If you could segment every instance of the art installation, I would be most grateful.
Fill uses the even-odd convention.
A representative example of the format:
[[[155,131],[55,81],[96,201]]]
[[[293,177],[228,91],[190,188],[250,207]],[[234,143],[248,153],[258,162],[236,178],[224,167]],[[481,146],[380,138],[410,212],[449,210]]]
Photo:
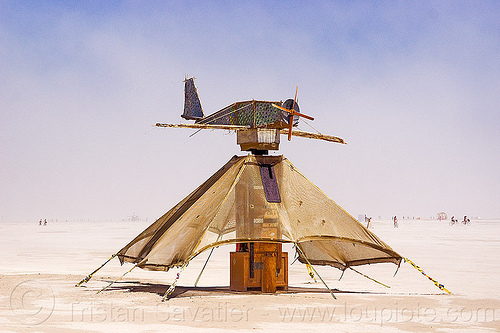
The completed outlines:
[[[188,263],[201,253],[226,244],[236,244],[236,250],[230,254],[230,289],[236,291],[258,290],[267,293],[288,289],[288,253],[282,250],[282,243],[293,243],[298,261],[305,264],[312,278],[318,276],[334,298],[333,293],[316,271],[313,265],[330,265],[343,271],[350,269],[370,279],[352,267],[361,265],[389,262],[399,266],[404,258],[424,274],[413,262],[403,257],[349,214],[311,182],[283,155],[269,155],[269,150],[279,150],[280,135],[297,136],[345,144],[343,139],[329,135],[299,131],[294,129],[300,118],[315,119],[301,113],[297,101],[297,90],[294,98],[284,101],[261,101],[253,100],[234,103],[208,116],[204,115],[193,78],[185,79],[185,100],[183,118],[196,121],[192,124],[155,124],[159,127],[176,127],[200,129],[224,129],[237,131],[237,142],[243,151],[249,151],[248,155],[232,157],[222,168],[115,254],[108,261],[117,256],[122,264],[126,262],[145,270],[166,271],[174,267],[180,267],[182,272]],[[180,272],[163,297],[171,295],[180,277]],[[77,284],[87,282],[104,264]],[[441,289],[447,291],[444,287],[431,279]]]

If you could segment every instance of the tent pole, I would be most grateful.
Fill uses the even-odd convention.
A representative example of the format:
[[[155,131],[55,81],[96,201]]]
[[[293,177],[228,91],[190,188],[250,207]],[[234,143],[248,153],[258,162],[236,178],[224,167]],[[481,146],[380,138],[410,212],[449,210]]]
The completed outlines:
[[[393,277],[395,277],[399,270],[401,263],[401,261],[400,261],[394,274]]]
[[[74,286],[76,287],[78,287],[82,284],[87,282],[91,279],[93,275],[103,267],[117,255],[117,253],[115,253],[105,262],[99,267],[93,271],[93,272],[88,275],[78,283]]]
[[[338,280],[339,282],[341,280],[344,274],[347,267],[343,269],[342,272],[342,273]]]
[[[134,265],[131,269],[126,272],[121,276],[97,292],[97,294],[98,294],[103,291],[110,287],[113,284],[130,272],[135,268],[137,267],[137,263],[136,265]]]
[[[328,290],[333,298],[336,299],[336,297],[332,291],[328,286],[312,265],[300,247],[298,243],[295,243],[296,247],[304,257],[307,262],[311,267],[314,272],[325,286]]]
[[[210,252],[201,271],[200,271],[199,275],[196,280],[194,284],[194,287],[196,287],[200,279],[202,274],[203,274],[204,270],[207,265],[210,258],[215,248],[213,247]]]
[[[389,288],[391,287],[374,279],[360,272],[349,266],[348,267],[348,268],[361,275],[364,277],[369,279],[387,288]]]
[[[200,273],[195,282],[194,287],[196,287],[202,274],[203,274],[205,268],[208,263],[209,260],[215,248],[216,247],[212,247],[212,248],[202,269]],[[219,234],[216,240],[216,242],[220,240],[222,238],[222,234]]]

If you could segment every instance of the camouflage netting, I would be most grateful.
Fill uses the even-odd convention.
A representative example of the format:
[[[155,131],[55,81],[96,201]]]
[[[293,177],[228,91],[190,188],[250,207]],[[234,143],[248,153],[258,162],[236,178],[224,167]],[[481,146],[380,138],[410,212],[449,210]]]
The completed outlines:
[[[384,262],[399,264],[402,257],[345,211],[305,177],[284,156],[235,156],[209,179],[118,252],[119,260],[137,264],[141,268],[149,270],[167,270],[172,267],[183,265],[203,251],[222,244],[250,242],[270,242],[293,243],[298,244],[311,264],[329,265],[342,269],[351,266]],[[264,189],[263,177],[260,171],[272,168],[274,174],[269,173],[269,177],[274,178],[279,190],[278,202],[269,202]],[[305,262],[302,254],[298,260]]]

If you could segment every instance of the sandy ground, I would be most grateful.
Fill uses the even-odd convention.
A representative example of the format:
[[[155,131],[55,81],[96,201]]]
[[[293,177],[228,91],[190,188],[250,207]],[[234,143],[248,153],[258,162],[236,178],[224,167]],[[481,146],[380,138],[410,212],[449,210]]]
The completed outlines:
[[[297,262],[289,268],[290,291],[270,295],[235,293],[228,290],[229,281],[228,256],[234,245],[216,249],[196,289],[192,287],[208,254],[201,255],[183,271],[173,299],[161,303],[161,297],[175,277],[178,270],[167,272],[150,272],[136,269],[101,294],[95,293],[133,266],[129,265],[120,266],[116,258],[99,271],[85,287],[74,287],[75,283],[96,268],[145,228],[149,223],[141,222],[98,223],[52,222],[47,226],[25,223],[1,223],[0,228],[0,251],[4,254],[0,267],[0,332],[151,332],[171,330],[175,332],[274,331],[283,329],[296,332],[500,332],[500,269],[497,261],[500,256],[500,221],[472,221],[471,225],[449,226],[447,222],[431,221],[401,220],[399,228],[395,229],[390,221],[374,221],[372,230],[398,252],[412,260],[451,291],[452,295],[445,294],[408,264],[403,264],[394,278],[395,265],[383,264],[358,267],[360,271],[392,287],[386,288],[348,270],[339,282],[340,271],[330,267],[319,267],[318,271],[330,287],[336,289],[336,301],[327,293],[322,284],[311,280],[304,266]],[[287,247],[292,261],[293,255],[291,247]]]

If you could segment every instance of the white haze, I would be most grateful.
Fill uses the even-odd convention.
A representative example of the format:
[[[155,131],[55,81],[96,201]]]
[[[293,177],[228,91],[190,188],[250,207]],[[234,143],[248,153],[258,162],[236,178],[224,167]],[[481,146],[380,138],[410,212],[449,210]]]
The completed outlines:
[[[500,6],[497,2],[429,4],[387,3],[297,2],[238,4],[222,3],[186,4],[182,2],[120,2],[92,5],[30,4],[0,0],[0,214],[3,221],[36,220],[40,218],[67,219],[121,219],[133,214],[156,219],[211,175],[233,155],[240,153],[234,133],[203,131],[190,138],[191,130],[151,128],[155,122],[181,122],[184,75],[195,76],[204,111],[209,114],[235,101],[250,99],[278,100],[292,97],[298,84],[301,111],[316,118],[312,125],[322,132],[344,137],[348,146],[298,138],[282,143],[280,152],[320,188],[353,215],[430,217],[441,211],[458,216],[500,217],[500,156],[499,152],[500,102]],[[302,130],[312,130],[302,122]]]

